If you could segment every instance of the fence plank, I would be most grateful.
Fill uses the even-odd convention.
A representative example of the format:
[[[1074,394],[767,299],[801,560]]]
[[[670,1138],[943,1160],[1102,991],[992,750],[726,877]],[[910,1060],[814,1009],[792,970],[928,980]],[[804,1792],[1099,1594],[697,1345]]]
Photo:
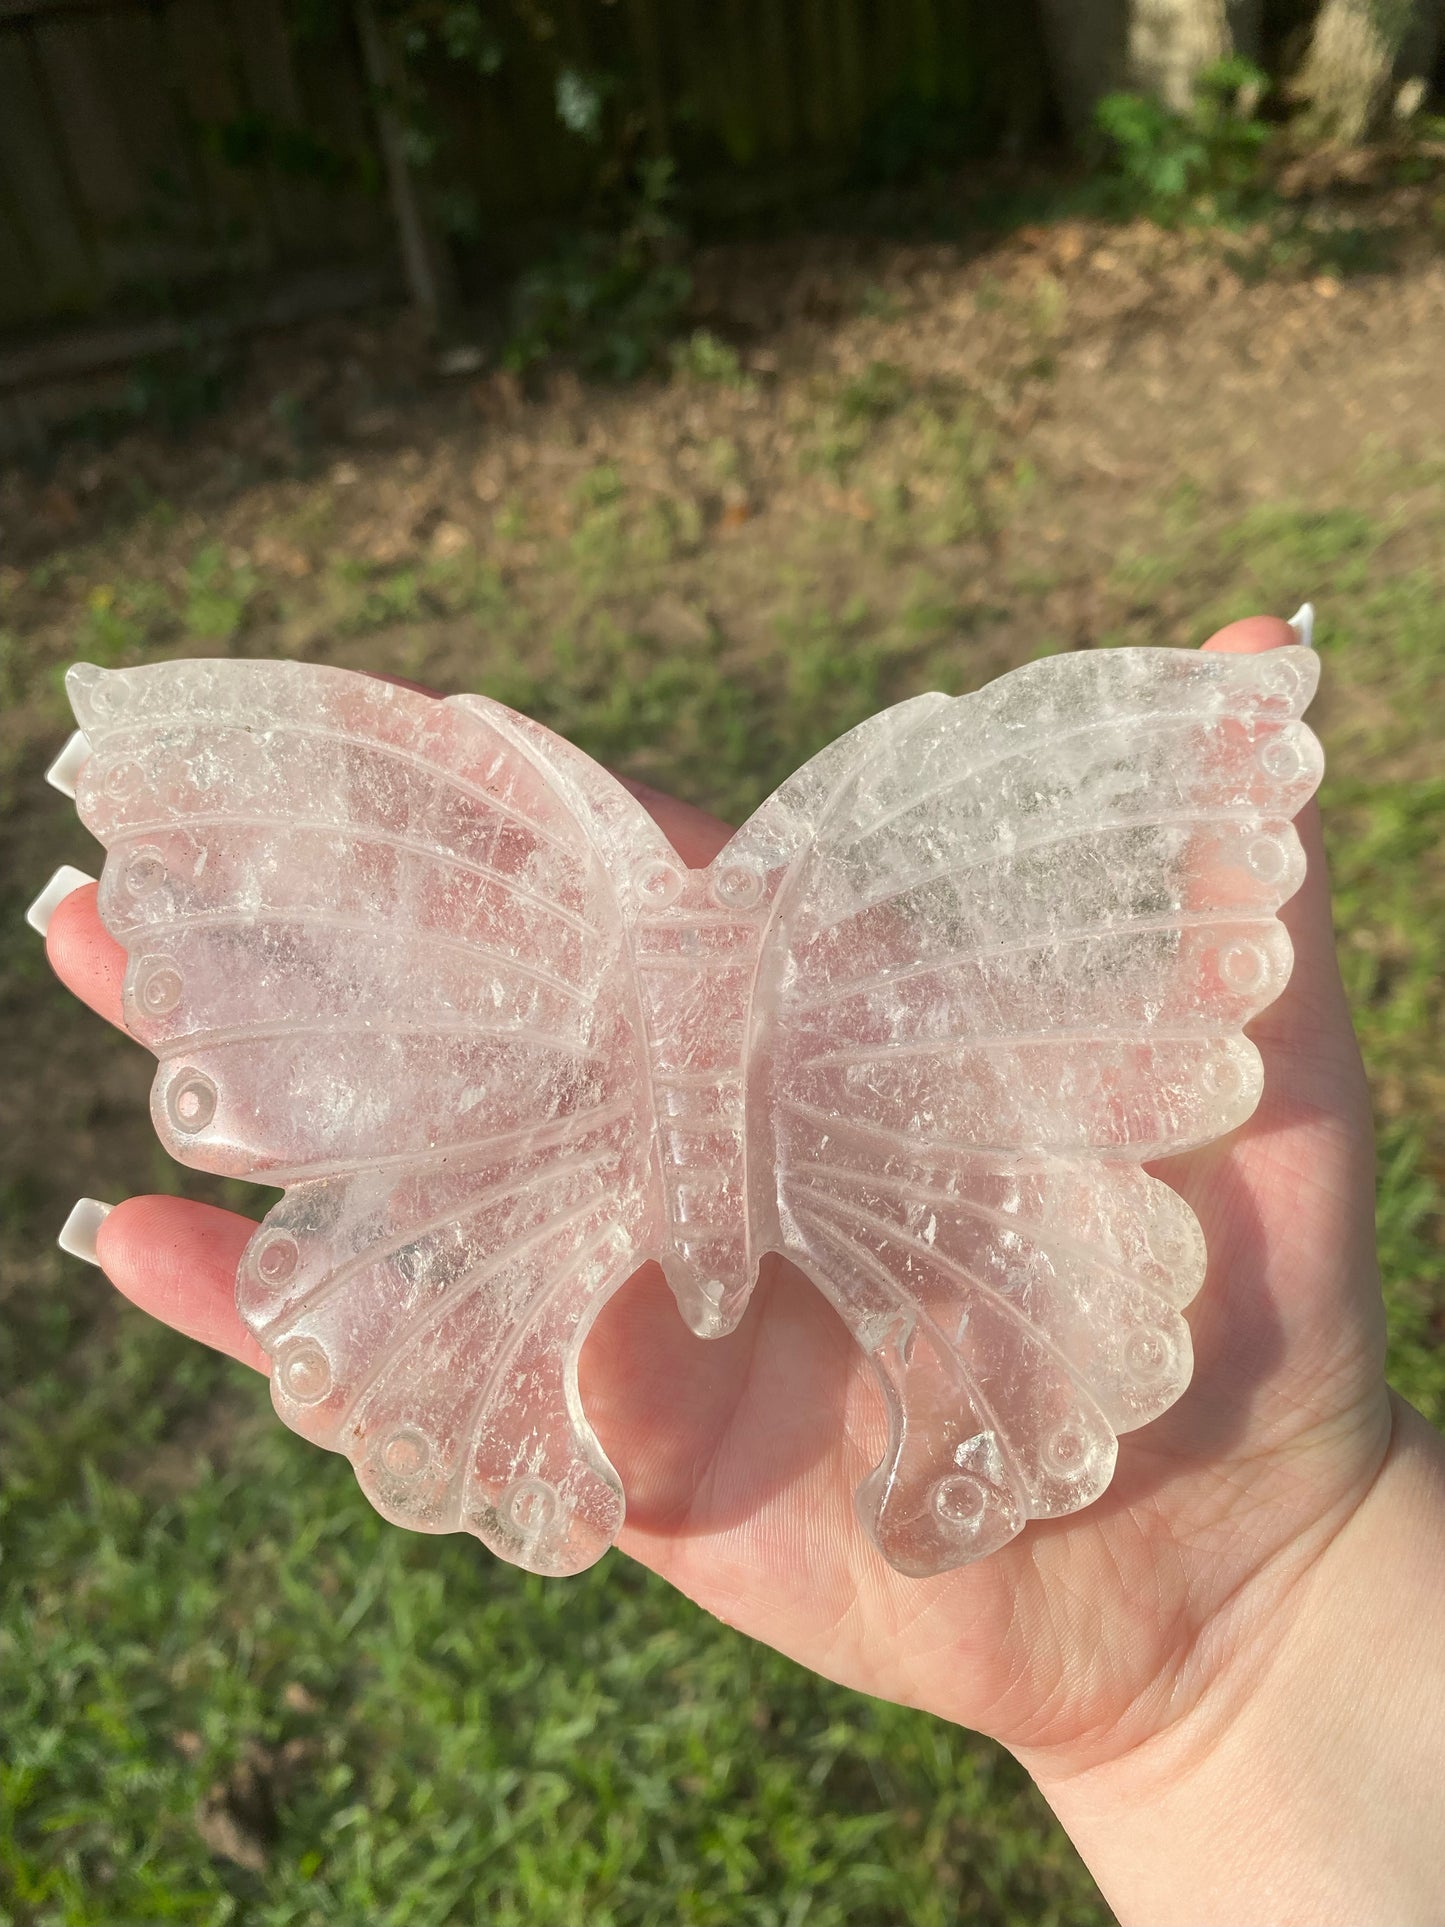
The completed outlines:
[[[300,259],[324,244],[327,230],[325,192],[319,181],[296,166],[285,166],[282,146],[288,134],[304,129],[288,33],[279,0],[226,0],[226,14],[237,60],[239,83],[263,144],[266,198],[278,248],[287,259]]]
[[[218,262],[236,271],[254,272],[272,267],[279,252],[263,191],[251,171],[225,165],[214,144],[219,130],[242,119],[247,105],[237,86],[233,47],[226,19],[216,0],[175,0],[163,15],[164,38],[171,78],[195,177],[203,183],[205,217]]]
[[[867,101],[863,70],[862,25],[859,16],[859,0],[837,0],[836,50],[840,119],[848,140],[855,139],[867,116]]]
[[[377,168],[370,186],[362,175],[375,149],[375,119],[348,18],[346,29],[330,44],[298,34],[289,43],[302,125],[354,171],[352,175],[326,187],[322,197],[324,231],[318,243],[325,256],[343,259],[390,249],[391,232]]]
[[[101,63],[102,32],[109,23],[74,17],[38,22],[34,30],[35,54],[63,120],[70,165],[92,223],[102,235],[136,221],[144,196],[134,144],[117,116],[113,68]]]
[[[43,91],[38,78],[30,29],[23,27],[0,36],[0,169],[9,187],[9,198],[35,262],[36,281],[19,305],[23,317],[78,311],[89,305],[96,293],[96,268],[79,221],[62,157],[55,152]]]
[[[290,0],[0,0],[0,326],[117,302],[163,308],[207,280],[390,256],[392,244],[373,104],[363,75],[350,5],[303,9]],[[441,137],[436,163],[414,172],[420,214],[450,190],[457,212],[468,197],[480,222],[475,251],[494,263],[559,214],[584,219],[600,154],[557,120],[558,69],[624,77],[607,114],[641,104],[653,153],[676,153],[689,194],[720,211],[780,202],[840,177],[870,122],[907,96],[995,129],[1038,50],[1031,6],[999,10],[979,0],[555,0],[542,36],[537,11],[502,5],[491,15],[505,52],[500,71],[487,77],[433,52],[415,73]]]
[[[41,264],[19,218],[9,186],[0,167],[0,326],[16,326],[44,315]]]
[[[805,93],[808,128],[814,148],[827,148],[833,141],[836,129],[832,24],[828,0],[804,0],[803,10],[806,22],[806,53],[809,84]]]
[[[797,144],[799,130],[793,85],[793,57],[788,28],[789,11],[771,4],[771,0],[762,0],[759,38],[761,87],[756,99],[756,110],[763,116],[767,132],[765,150],[781,159],[791,156]]]
[[[666,82],[662,32],[657,9],[657,0],[629,0],[628,15],[631,41],[638,61],[648,121],[649,142],[654,155],[666,154],[670,148],[670,112]]]

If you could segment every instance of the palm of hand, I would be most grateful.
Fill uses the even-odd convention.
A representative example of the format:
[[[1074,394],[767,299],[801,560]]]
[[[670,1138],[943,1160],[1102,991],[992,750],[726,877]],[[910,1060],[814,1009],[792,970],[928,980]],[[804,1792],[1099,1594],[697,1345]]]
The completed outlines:
[[[1313,806],[1299,824],[1311,862],[1308,883],[1283,913],[1297,950],[1291,987],[1251,1030],[1266,1062],[1266,1096],[1254,1120],[1230,1139],[1160,1168],[1200,1215],[1210,1250],[1210,1276],[1191,1313],[1197,1364],[1190,1391],[1167,1415],[1123,1441],[1115,1481],[1104,1498],[1079,1515],[1028,1530],[990,1560],[932,1580],[905,1579],[886,1566],[853,1518],[852,1492],[881,1454],[884,1422],[868,1370],[830,1306],[790,1265],[770,1259],[741,1330],[705,1346],[687,1332],[656,1269],[641,1274],[605,1311],[582,1358],[583,1400],[630,1498],[621,1545],[719,1616],[836,1680],[988,1731],[1019,1752],[1071,1772],[1144,1743],[1222,1686],[1247,1679],[1249,1653],[1368,1486],[1384,1455],[1391,1418],[1381,1370],[1383,1324],[1374,1270],[1370,1126],[1362,1073],[1335,967],[1318,820]],[[133,1201],[106,1221],[99,1252],[110,1276],[149,1311],[254,1365],[263,1362],[230,1303],[235,1263],[253,1226],[226,1213],[159,1197]],[[50,955],[63,979],[100,1013],[118,1022],[120,954],[98,925],[93,891],[67,899],[51,925]],[[649,795],[645,799],[689,862],[707,862],[729,831],[698,812]],[[1294,640],[1284,624],[1259,618],[1227,630],[1209,646],[1254,650]]]

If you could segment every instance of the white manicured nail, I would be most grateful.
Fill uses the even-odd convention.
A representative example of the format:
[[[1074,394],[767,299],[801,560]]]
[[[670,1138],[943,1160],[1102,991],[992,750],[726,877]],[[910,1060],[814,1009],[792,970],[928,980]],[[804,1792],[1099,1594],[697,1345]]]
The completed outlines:
[[[97,1199],[81,1198],[72,1208],[58,1236],[58,1244],[64,1252],[92,1264],[98,1264],[96,1240],[101,1226],[114,1207]]]
[[[1313,646],[1313,636],[1315,613],[1312,603],[1306,601],[1289,621],[1289,626],[1294,630],[1300,645],[1308,648]]]
[[[25,921],[44,938],[47,934],[54,913],[61,902],[78,888],[97,880],[75,866],[63,865],[55,873],[39,895],[25,912]]]
[[[76,794],[76,779],[82,766],[90,754],[90,743],[84,731],[76,730],[67,741],[60,753],[44,774],[46,782],[73,801]]]

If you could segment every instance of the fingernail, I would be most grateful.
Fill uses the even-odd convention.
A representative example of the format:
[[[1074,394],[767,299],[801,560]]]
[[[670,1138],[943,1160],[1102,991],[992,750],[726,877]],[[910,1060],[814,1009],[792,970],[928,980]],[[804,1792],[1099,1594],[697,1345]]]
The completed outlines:
[[[25,921],[44,938],[55,911],[61,902],[78,888],[97,880],[75,866],[63,865],[55,873],[42,891],[25,912]]]
[[[1313,636],[1315,613],[1313,605],[1306,601],[1289,621],[1289,625],[1294,631],[1301,646],[1308,648],[1313,646]]]
[[[76,779],[83,764],[90,754],[90,743],[84,731],[76,730],[71,735],[61,751],[45,773],[45,781],[73,801],[76,794]]]
[[[114,1207],[97,1199],[81,1198],[72,1208],[58,1236],[59,1247],[66,1253],[91,1264],[98,1264],[97,1251],[97,1239],[100,1228]]]

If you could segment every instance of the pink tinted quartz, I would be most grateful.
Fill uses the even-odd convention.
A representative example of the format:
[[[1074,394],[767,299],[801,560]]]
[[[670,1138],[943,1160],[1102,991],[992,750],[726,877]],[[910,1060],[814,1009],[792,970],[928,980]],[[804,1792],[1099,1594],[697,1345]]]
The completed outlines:
[[[1323,759],[1301,717],[1318,677],[1312,653],[1293,647],[1254,657],[1148,649],[1076,654],[1035,662],[966,697],[919,696],[856,728],[782,785],[704,871],[688,871],[632,796],[585,754],[481,696],[439,701],[349,672],[284,662],[175,661],[118,673],[78,664],[68,682],[88,751],[75,776],[80,814],[106,847],[100,914],[128,954],[124,1019],[159,1061],[152,1108],[162,1143],[184,1163],[285,1188],[246,1252],[237,1285],[240,1313],[272,1361],[276,1409],[295,1431],[349,1457],[369,1498],[390,1520],[425,1531],[470,1530],[501,1555],[544,1574],[579,1571],[615,1539],[624,1497],[578,1398],[577,1358],[596,1313],[646,1258],[661,1262],[688,1325],[705,1338],[734,1328],[765,1251],[785,1252],[827,1293],[875,1368],[889,1412],[889,1447],[857,1495],[862,1524],[900,1570],[928,1574],[989,1554],[1034,1519],[1087,1506],[1110,1482],[1118,1436],[1165,1411],[1191,1376],[1185,1306],[1204,1279],[1205,1245],[1193,1214],[1143,1163],[1212,1140],[1247,1118],[1261,1095],[1261,1060],[1242,1027],[1286,986],[1292,951],[1275,911],[1300,885],[1305,863],[1291,820],[1318,784]]]

